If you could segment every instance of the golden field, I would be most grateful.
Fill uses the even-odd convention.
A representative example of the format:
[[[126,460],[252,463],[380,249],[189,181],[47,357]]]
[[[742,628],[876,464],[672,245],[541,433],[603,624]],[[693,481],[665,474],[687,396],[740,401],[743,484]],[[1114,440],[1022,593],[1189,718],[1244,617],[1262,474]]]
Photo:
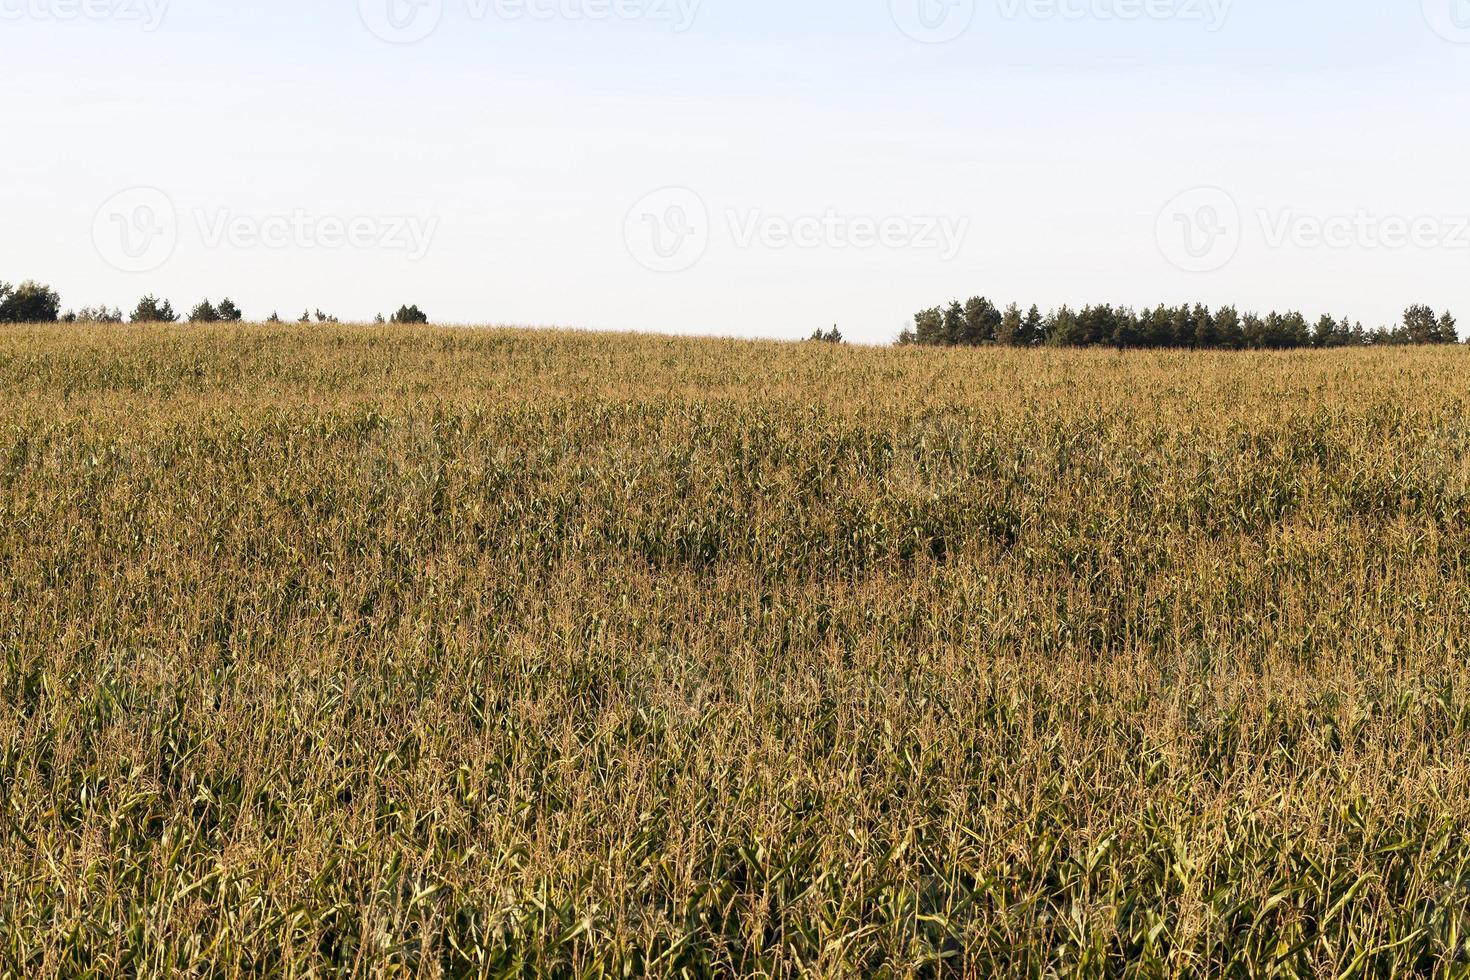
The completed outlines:
[[[351,326],[50,326],[0,329],[0,976],[861,976],[1297,977],[1466,975],[1470,955],[1470,349],[1425,348],[1253,354],[887,349],[566,333]]]

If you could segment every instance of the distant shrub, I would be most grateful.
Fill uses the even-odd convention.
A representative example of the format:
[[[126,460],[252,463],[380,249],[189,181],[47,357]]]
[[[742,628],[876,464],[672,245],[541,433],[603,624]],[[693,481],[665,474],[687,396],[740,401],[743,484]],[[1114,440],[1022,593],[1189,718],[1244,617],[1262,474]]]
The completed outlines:
[[[0,283],[0,322],[27,323],[56,322],[60,311],[60,300],[57,293],[44,285],[28,280],[15,287],[5,283]]]
[[[122,311],[118,308],[109,309],[105,305],[94,308],[90,307],[83,307],[75,311],[69,311],[61,317],[62,322],[71,323],[122,323],[124,319]]]
[[[178,320],[178,316],[173,309],[170,302],[166,300],[160,301],[150,294],[140,300],[131,316],[131,323],[171,323]]]
[[[397,324],[428,324],[428,317],[414,304],[413,306],[403,306],[390,318],[390,322]]]

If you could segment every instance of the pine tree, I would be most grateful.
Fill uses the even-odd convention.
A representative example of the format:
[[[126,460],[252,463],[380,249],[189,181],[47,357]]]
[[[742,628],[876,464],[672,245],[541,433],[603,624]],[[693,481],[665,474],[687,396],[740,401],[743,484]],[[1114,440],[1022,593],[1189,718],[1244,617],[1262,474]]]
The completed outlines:
[[[1208,307],[1202,304],[1196,304],[1193,313],[1193,319],[1195,326],[1195,346],[1200,349],[1216,349],[1219,345],[1215,321]]]
[[[1022,340],[1024,346],[1035,346],[1043,342],[1045,335],[1045,319],[1038,306],[1033,304],[1029,309],[1023,323]]]
[[[390,322],[396,324],[428,324],[428,318],[416,305],[410,306],[404,305],[390,317]],[[835,334],[836,342],[840,342],[841,336],[834,324],[831,335],[824,334],[814,339],[831,340]]]
[[[1172,312],[1172,345],[1184,348],[1191,348],[1195,346],[1195,324],[1190,310],[1187,304]]]
[[[961,342],[970,345],[988,344],[996,342],[1003,315],[986,297],[972,297],[964,307],[964,328]]]
[[[1237,350],[1244,346],[1244,340],[1241,321],[1238,311],[1232,306],[1226,306],[1217,311],[1213,318],[1215,333],[1220,347],[1227,349]]]
[[[1109,341],[1119,349],[1128,349],[1140,346],[1141,340],[1138,315],[1130,308],[1125,307],[1116,311],[1114,332]]]
[[[943,314],[939,308],[935,307],[922,311],[915,315],[915,338],[917,343],[921,345],[937,345],[943,343]]]
[[[1110,305],[1106,305],[1090,306],[1084,308],[1078,319],[1076,343],[1085,346],[1094,346],[1111,343],[1117,331],[1117,322],[1116,315]]]
[[[1456,318],[1447,310],[1440,318],[1438,326],[1438,343],[1457,344],[1459,340]]]
[[[150,294],[140,300],[131,316],[131,323],[174,323],[178,318],[169,301],[160,302]]]
[[[1056,346],[1080,346],[1080,326],[1077,314],[1064,304],[1055,313],[1050,316],[1047,328],[1047,343]]]
[[[1325,348],[1333,346],[1333,339],[1337,329],[1336,321],[1332,316],[1325,314],[1318,319],[1312,335],[1312,346],[1319,348]]]
[[[965,342],[966,324],[963,307],[956,299],[944,312],[943,319],[943,342],[947,345],[954,346]]]
[[[1402,327],[1408,343],[1430,343],[1437,342],[1439,335],[1438,321],[1433,310],[1425,305],[1417,304],[1409,307],[1404,313]]]
[[[1311,345],[1311,329],[1305,316],[1296,310],[1288,313],[1284,319],[1285,345],[1290,348],[1307,347]]]
[[[1012,302],[1007,308],[1002,316],[996,335],[996,341],[1000,344],[1006,346],[1023,346],[1025,325],[1019,306]]]
[[[1162,304],[1149,313],[1147,330],[1145,332],[1145,343],[1151,347],[1168,347],[1174,343],[1174,313]]]

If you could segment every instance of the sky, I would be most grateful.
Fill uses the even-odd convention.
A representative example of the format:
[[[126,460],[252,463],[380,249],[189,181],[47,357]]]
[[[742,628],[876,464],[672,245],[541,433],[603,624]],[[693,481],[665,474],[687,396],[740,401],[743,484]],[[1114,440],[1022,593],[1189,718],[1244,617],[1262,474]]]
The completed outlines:
[[[1411,302],[1454,311],[1470,324],[1470,0],[294,0],[0,0],[0,128],[9,147],[0,157],[0,280],[48,282],[69,306],[132,306],[147,292],[183,308],[228,294],[252,320],[318,309],[354,321],[416,303],[436,321],[792,338],[836,324],[851,341],[887,343],[924,307],[982,294],[1001,305],[1206,303],[1392,323]]]

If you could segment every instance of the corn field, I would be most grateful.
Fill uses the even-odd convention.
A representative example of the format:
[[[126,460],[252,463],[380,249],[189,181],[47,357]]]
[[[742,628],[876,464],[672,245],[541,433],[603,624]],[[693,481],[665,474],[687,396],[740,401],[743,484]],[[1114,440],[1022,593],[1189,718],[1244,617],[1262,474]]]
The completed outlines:
[[[1470,976],[1470,350],[1444,348],[1242,353],[891,349],[415,326],[6,326],[0,348],[0,977],[1369,977]]]

